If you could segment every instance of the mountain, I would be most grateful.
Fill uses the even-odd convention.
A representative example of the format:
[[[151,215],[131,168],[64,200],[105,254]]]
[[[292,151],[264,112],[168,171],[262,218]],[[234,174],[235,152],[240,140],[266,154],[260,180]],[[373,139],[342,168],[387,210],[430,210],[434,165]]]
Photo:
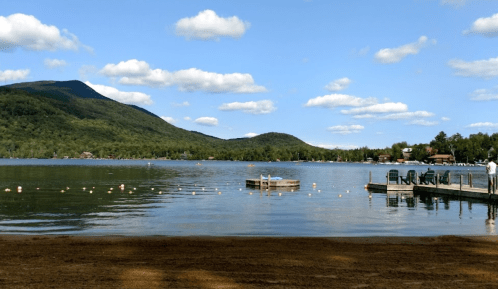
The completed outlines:
[[[302,157],[309,153],[309,158],[323,156],[329,151],[313,147],[290,135],[278,133],[267,133],[251,138],[224,140],[197,132],[189,131],[173,126],[147,110],[136,106],[123,104],[101,95],[80,81],[46,81],[19,83],[0,87],[0,157],[14,156],[47,158],[53,155],[75,157],[84,151],[88,151],[99,157],[113,156],[126,158],[159,157],[175,158],[186,157],[198,159],[206,159],[210,156],[220,159],[266,160],[280,158],[292,160],[294,151],[299,151]]]

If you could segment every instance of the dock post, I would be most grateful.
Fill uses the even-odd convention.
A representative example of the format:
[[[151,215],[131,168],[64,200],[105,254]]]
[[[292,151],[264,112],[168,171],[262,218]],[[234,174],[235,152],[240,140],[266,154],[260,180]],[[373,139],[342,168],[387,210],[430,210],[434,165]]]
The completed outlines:
[[[436,182],[435,180],[436,186],[437,189],[439,186],[439,174],[437,174],[436,177]]]
[[[271,176],[269,173],[268,178],[268,190],[270,190],[270,186]]]
[[[372,173],[373,172],[369,171],[369,184],[373,183],[372,182]]]
[[[415,174],[415,184],[418,185],[419,183],[418,184],[419,180],[418,173],[417,171]]]
[[[389,171],[386,175],[386,185],[389,185]]]
[[[497,186],[498,176],[495,175],[495,178],[493,183],[494,187],[493,192],[494,194],[496,192]]]
[[[447,182],[448,180],[448,185],[451,185],[451,173],[448,173],[448,179]]]
[[[260,176],[260,191],[263,187],[263,178],[261,173]]]
[[[472,173],[469,172],[469,187],[472,188],[473,186],[472,180],[473,176],[472,178]]]
[[[460,175],[460,191],[462,191],[463,181],[463,175]]]

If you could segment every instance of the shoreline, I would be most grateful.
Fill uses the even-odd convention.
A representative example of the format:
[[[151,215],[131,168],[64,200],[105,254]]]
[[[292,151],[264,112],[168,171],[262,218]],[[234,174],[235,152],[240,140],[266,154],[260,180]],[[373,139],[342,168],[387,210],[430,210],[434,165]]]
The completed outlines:
[[[110,288],[288,288],[465,288],[471,287],[492,288],[498,287],[498,236],[445,236],[423,237],[212,237],[117,236],[18,235],[0,235],[0,286],[7,288],[44,288],[48,287],[65,288],[105,287]]]

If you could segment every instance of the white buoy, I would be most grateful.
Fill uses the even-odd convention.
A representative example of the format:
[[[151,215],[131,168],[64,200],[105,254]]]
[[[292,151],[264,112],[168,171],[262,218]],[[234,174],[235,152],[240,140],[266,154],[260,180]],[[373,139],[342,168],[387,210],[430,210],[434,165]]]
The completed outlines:
[[[65,188],[68,190],[71,188],[67,187]]]
[[[37,187],[36,190],[39,190],[41,188]]]
[[[194,192],[196,191],[192,192],[192,196],[193,195],[197,194]]]
[[[136,190],[135,186],[133,189],[134,190]]]
[[[202,190],[204,191],[205,189],[203,186]]]
[[[292,190],[291,188],[291,192],[294,192],[293,188]]]
[[[82,190],[85,191],[86,189],[87,188],[83,187]]]
[[[341,198],[342,196],[342,194],[339,194],[338,197]]]
[[[322,192],[320,191],[322,190],[318,190],[318,193]]]
[[[222,194],[220,190],[218,193],[218,195],[221,195]]]
[[[91,187],[94,189],[95,189],[95,187]]]
[[[7,189],[6,187],[5,192],[10,192],[12,190],[8,188]]]
[[[309,193],[308,196],[311,196],[313,194]]]
[[[242,188],[239,188],[239,191],[242,191]]]
[[[114,188],[110,188],[111,192],[113,189]]]
[[[179,191],[183,190],[181,189],[183,188],[178,188]]]
[[[129,194],[132,194],[134,192],[130,191],[129,190]]]
[[[372,195],[369,195],[370,200],[372,197]]]
[[[214,189],[217,190],[217,188]]]
[[[19,193],[23,192],[22,191],[22,187],[20,186],[18,186],[17,191]]]
[[[109,194],[111,194],[111,191],[106,192]]]
[[[278,193],[279,196],[283,195],[281,194],[283,193]]]
[[[94,191],[90,190],[89,193],[92,194],[93,192]]]
[[[313,183],[312,186],[315,187],[316,187],[316,183]]]
[[[154,190],[154,188],[151,188],[151,190]]]
[[[252,195],[254,193],[250,192],[249,191],[249,195]]]
[[[62,190],[61,189],[61,193],[64,193],[66,191]]]
[[[351,191],[347,190],[346,189],[346,193],[349,193]]]
[[[162,191],[159,191],[159,194],[162,194]]]
[[[195,183],[194,186],[197,186]]]

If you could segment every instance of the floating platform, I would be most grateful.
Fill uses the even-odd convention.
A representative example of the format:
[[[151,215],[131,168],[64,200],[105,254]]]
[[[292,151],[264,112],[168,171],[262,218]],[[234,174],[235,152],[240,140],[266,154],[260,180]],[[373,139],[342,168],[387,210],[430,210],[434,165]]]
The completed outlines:
[[[259,179],[247,179],[246,182],[246,186],[258,188],[295,188],[300,187],[300,181],[298,180],[294,180],[286,179],[276,180],[270,179],[270,183],[268,183],[268,179],[263,179],[262,181]]]
[[[462,197],[478,199],[491,200],[498,200],[498,190],[496,194],[488,194],[487,188],[479,188],[471,187],[468,185],[453,184],[449,185],[440,184],[436,185],[428,184],[430,185],[420,184],[415,185],[413,184],[409,185],[368,183],[365,187],[367,189],[378,190],[382,190],[387,192],[394,191],[411,191],[415,193],[431,193],[443,195],[447,195],[457,197]]]

